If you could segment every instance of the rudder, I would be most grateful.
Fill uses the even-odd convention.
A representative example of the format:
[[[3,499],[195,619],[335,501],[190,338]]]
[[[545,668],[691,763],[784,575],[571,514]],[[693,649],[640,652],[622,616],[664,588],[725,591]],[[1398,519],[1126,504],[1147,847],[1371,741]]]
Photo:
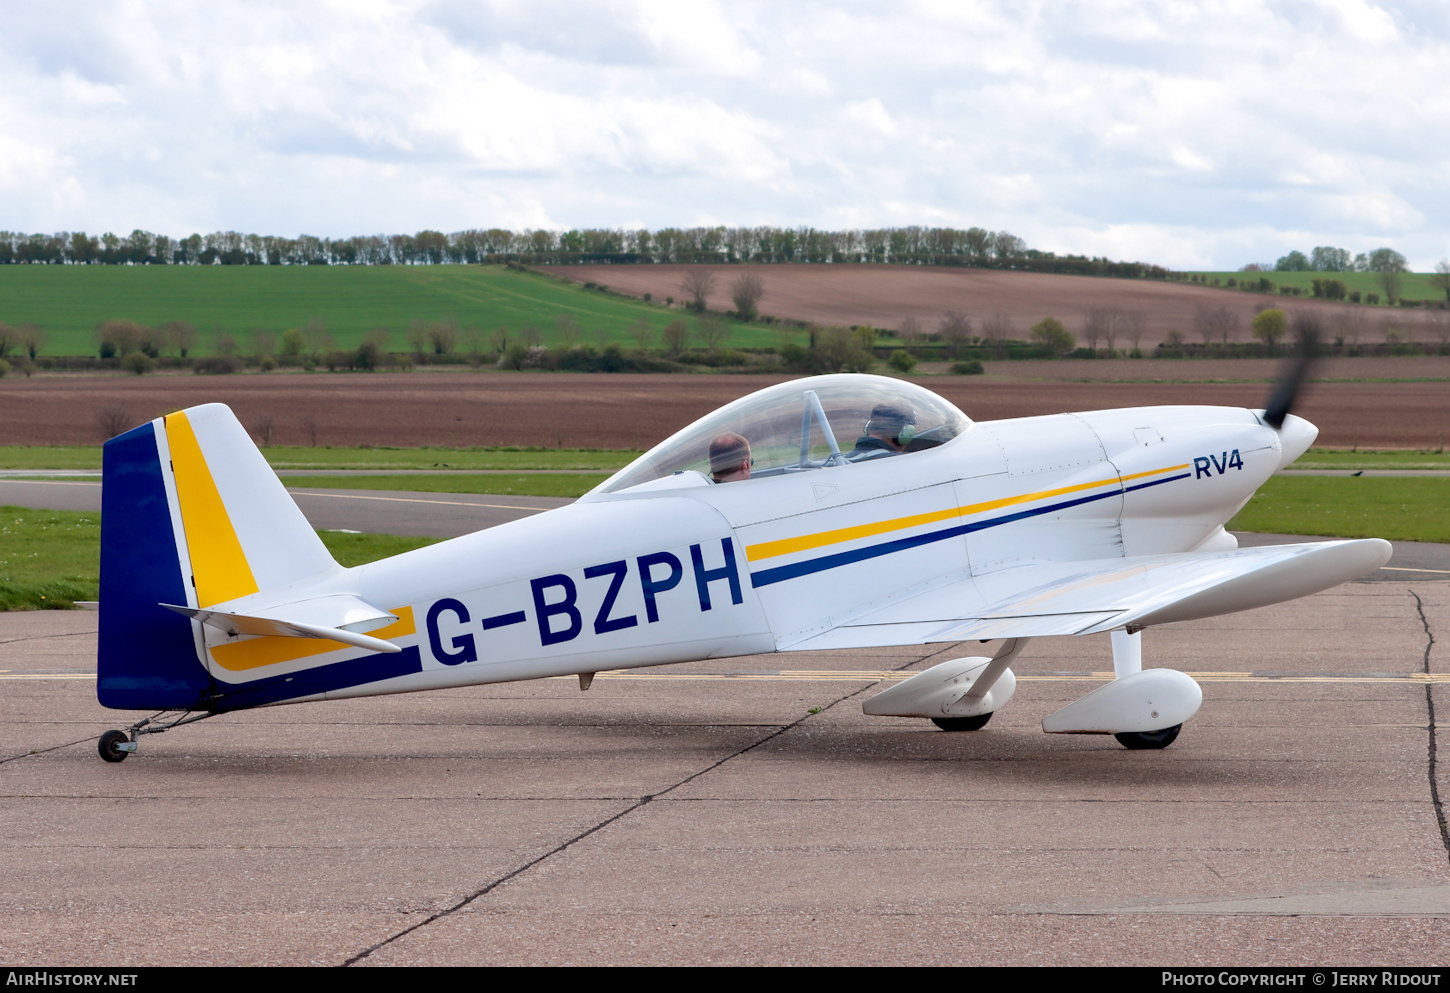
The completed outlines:
[[[152,421],[110,440],[104,445],[97,694],[102,706],[118,709],[204,709],[212,683],[199,657],[192,622],[159,604],[187,602],[186,582],[158,447],[157,424]]]

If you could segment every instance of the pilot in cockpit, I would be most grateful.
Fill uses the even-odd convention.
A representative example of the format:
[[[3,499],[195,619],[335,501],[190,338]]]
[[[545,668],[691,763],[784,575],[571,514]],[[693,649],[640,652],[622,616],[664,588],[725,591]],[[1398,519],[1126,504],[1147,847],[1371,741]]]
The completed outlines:
[[[754,462],[748,440],[739,434],[732,432],[726,432],[719,435],[710,443],[708,452],[712,478],[717,483],[745,480],[749,479]]]
[[[903,401],[884,401],[873,407],[863,435],[857,439],[854,449],[846,455],[847,461],[858,462],[901,454],[916,436],[916,416],[910,405]]]

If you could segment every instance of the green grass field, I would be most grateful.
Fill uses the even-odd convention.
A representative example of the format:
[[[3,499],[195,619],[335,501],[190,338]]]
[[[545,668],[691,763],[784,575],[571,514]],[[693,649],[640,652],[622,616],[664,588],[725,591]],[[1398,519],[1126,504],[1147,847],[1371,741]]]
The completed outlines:
[[[29,510],[8,505],[0,508],[0,610],[69,609],[77,600],[97,600],[99,593],[100,514],[94,513]],[[320,536],[337,561],[345,566],[357,565],[435,543],[436,539],[322,532]]]
[[[568,314],[580,325],[580,341],[595,344],[599,328],[613,341],[633,347],[631,327],[641,315],[652,323],[656,338],[667,322],[687,315],[682,311],[589,290],[542,275],[491,266],[46,266],[0,265],[0,322],[39,324],[48,338],[41,354],[64,355],[95,354],[94,328],[102,321],[122,318],[153,327],[169,321],[187,321],[199,330],[198,354],[211,354],[215,337],[230,333],[246,353],[252,330],[260,328],[279,336],[287,328],[301,328],[311,318],[322,318],[338,347],[356,347],[367,333],[380,327],[390,331],[389,350],[407,350],[406,329],[414,321],[454,320],[460,330],[458,350],[465,351],[469,328],[479,330],[486,340],[498,327],[508,327],[513,341],[527,324],[540,327],[545,344],[556,343],[556,318]],[[779,335],[767,327],[734,323],[728,346],[776,345]]]
[[[1354,538],[1373,537],[1405,541],[1450,542],[1450,478],[1420,477],[1277,477],[1271,478],[1227,526],[1232,530]]]
[[[1256,282],[1260,277],[1268,277],[1276,286],[1273,296],[1278,296],[1277,286],[1300,286],[1307,297],[1311,292],[1314,279],[1338,279],[1346,285],[1348,291],[1379,294],[1381,301],[1380,306],[1386,306],[1384,293],[1378,274],[1369,272],[1288,272],[1274,271],[1255,273],[1233,272],[1199,272],[1190,274],[1219,279],[1224,286],[1228,279]],[[1430,282],[1430,273],[1402,273],[1400,294],[1404,299],[1446,302],[1445,293]]]

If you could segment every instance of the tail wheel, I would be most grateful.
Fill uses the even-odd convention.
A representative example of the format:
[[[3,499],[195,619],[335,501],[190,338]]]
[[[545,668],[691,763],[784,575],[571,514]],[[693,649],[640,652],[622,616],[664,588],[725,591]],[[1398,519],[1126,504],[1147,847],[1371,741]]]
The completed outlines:
[[[1148,749],[1160,749],[1165,748],[1175,740],[1182,728],[1182,724],[1156,731],[1146,732],[1122,732],[1114,735],[1120,744],[1131,750]]]
[[[124,761],[129,754],[129,750],[123,750],[119,746],[129,742],[129,736],[120,730],[109,730],[100,737],[98,743],[98,751],[102,759],[108,762],[117,763]]]
[[[967,717],[961,717],[931,718],[934,724],[942,730],[952,732],[979,730],[987,724],[994,713],[989,712],[985,714]]]

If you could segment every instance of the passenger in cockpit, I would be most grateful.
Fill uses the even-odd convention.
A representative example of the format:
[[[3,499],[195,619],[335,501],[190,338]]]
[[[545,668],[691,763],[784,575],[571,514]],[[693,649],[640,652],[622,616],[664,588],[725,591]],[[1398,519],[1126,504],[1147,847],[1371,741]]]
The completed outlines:
[[[725,432],[716,437],[709,445],[709,460],[713,480],[717,483],[745,480],[750,478],[751,468],[754,462],[748,440],[739,434],[732,432]]]
[[[900,454],[916,436],[916,416],[910,405],[903,401],[885,401],[873,407],[863,435],[857,439],[854,449],[846,455],[847,461],[858,462]]]

